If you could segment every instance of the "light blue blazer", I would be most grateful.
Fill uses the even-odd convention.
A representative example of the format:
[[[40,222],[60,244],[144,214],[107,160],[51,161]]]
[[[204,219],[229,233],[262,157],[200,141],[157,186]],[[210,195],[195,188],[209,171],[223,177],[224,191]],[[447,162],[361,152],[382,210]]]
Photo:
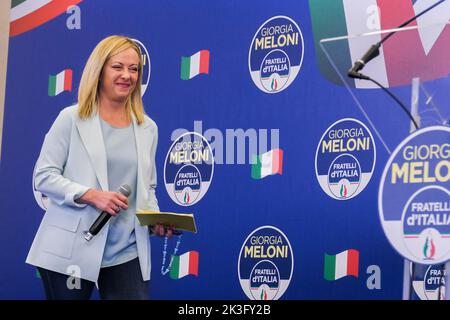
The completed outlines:
[[[107,158],[98,114],[82,121],[78,116],[78,105],[62,109],[46,136],[36,165],[35,176],[35,188],[49,198],[49,203],[26,260],[30,264],[65,274],[79,266],[81,278],[97,282],[108,231],[109,223],[88,243],[83,237],[83,231],[88,230],[100,213],[95,207],[74,202],[90,188],[108,191]],[[155,155],[158,137],[157,124],[145,115],[145,121],[139,126],[134,117],[132,121],[136,140],[138,163],[137,190],[132,190],[136,195],[136,207],[140,209],[159,210],[155,195],[156,179]],[[151,270],[150,253],[150,241],[147,227],[141,226],[136,218],[135,230],[138,254],[143,280],[149,280]]]

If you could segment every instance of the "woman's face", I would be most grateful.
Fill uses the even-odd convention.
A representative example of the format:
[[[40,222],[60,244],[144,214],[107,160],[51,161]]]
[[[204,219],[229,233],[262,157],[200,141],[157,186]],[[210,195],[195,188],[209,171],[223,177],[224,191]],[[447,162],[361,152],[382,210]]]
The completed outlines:
[[[132,93],[137,83],[139,71],[139,57],[135,49],[129,48],[109,58],[106,62],[103,68],[100,80],[100,97],[108,99],[117,102],[122,102],[126,100],[128,96]]]

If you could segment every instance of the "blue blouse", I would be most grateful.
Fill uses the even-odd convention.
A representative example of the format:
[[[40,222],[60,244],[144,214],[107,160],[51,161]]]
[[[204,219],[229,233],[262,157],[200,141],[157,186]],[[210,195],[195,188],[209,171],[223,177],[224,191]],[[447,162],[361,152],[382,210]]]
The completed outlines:
[[[108,267],[118,265],[138,257],[135,233],[136,205],[137,171],[137,152],[133,127],[131,124],[127,127],[119,128],[112,126],[100,117],[101,127],[105,144],[107,157],[107,170],[109,187],[109,191],[117,191],[122,184],[127,184],[131,187],[132,191],[128,199],[128,210],[121,210],[119,214],[115,217],[111,217],[106,244],[101,265],[103,267]]]

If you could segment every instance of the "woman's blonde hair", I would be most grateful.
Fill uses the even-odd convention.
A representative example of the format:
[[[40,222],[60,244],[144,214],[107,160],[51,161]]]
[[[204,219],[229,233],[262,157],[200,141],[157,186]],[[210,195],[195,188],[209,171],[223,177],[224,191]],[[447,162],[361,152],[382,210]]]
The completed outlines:
[[[136,118],[138,125],[144,121],[144,111],[141,93],[142,71],[143,69],[141,51],[137,43],[127,37],[123,36],[114,35],[106,38],[97,44],[90,56],[83,71],[78,91],[79,116],[82,120],[91,117],[94,111],[96,112],[99,110],[94,110],[98,105],[99,82],[104,65],[109,58],[121,52],[130,48],[134,49],[137,53],[139,57],[139,70],[137,83],[133,91],[127,99],[126,104],[126,111],[130,120],[132,112]]]

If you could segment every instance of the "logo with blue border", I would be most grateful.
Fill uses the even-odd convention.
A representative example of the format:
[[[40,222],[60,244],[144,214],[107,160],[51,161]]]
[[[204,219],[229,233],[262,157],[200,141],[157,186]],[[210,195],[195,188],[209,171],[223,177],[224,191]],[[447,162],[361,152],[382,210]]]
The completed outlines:
[[[238,268],[238,276],[240,281],[241,287],[248,298],[252,300],[279,300],[289,286],[292,277],[294,261],[292,248],[288,238],[281,230],[273,226],[263,226],[254,230],[246,239],[243,244],[239,255]]]
[[[191,206],[201,200],[208,190],[213,177],[214,167],[214,160],[212,150],[207,140],[201,135],[195,132],[187,132],[176,139],[170,147],[165,159],[164,176],[166,190],[173,201],[179,205],[184,206]]]
[[[248,63],[252,80],[259,89],[267,93],[278,93],[290,86],[300,71],[304,54],[304,44],[301,30],[295,21],[286,16],[275,16],[264,22],[257,31],[253,38],[249,51]]]
[[[450,259],[450,142],[450,128],[441,126],[432,126],[417,131],[404,139],[391,155],[384,169],[379,189],[378,202],[380,220],[385,233],[392,246],[405,258],[416,263],[432,265],[442,263]]]
[[[340,200],[348,200],[356,196],[363,191],[370,181],[375,166],[376,158],[376,149],[373,137],[370,131],[361,121],[350,118],[345,118],[334,123],[325,131],[320,140],[316,151],[315,164],[316,176],[321,187],[326,194],[335,199]]]
[[[426,272],[424,279],[423,284],[425,295],[428,300],[446,300],[445,281],[446,276],[445,265],[440,265],[433,265],[429,266]]]
[[[445,288],[445,279],[446,277],[445,264],[429,265],[430,266],[415,264],[413,273],[413,263],[410,266],[410,272],[412,279],[412,285],[416,294],[420,300],[445,300],[446,291]]]

